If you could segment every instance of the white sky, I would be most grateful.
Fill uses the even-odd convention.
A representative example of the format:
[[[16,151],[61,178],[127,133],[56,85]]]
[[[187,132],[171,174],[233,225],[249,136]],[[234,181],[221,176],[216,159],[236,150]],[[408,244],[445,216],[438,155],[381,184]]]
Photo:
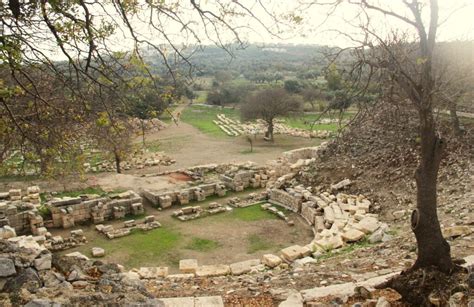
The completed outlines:
[[[359,17],[360,10],[358,6],[348,4],[347,0],[326,20],[328,6],[313,5],[309,7],[301,5],[301,2],[309,2],[317,0],[238,0],[243,4],[247,5],[252,13],[266,26],[273,27],[275,24],[268,12],[282,20],[291,12],[302,18],[302,24],[282,27],[283,32],[278,38],[271,35],[254,19],[248,17],[238,17],[227,19],[232,26],[237,26],[238,33],[244,40],[253,43],[275,43],[314,44],[345,47],[354,43],[349,40],[346,35],[357,36],[360,32],[357,27],[361,21]],[[474,0],[439,0],[439,9],[440,21],[444,21],[448,16],[450,17],[438,30],[438,41],[445,41],[474,39]],[[198,14],[191,8],[188,0],[167,0],[164,2],[179,5],[180,17],[192,26],[200,40],[199,44],[213,44],[211,40],[205,38],[205,33]],[[167,43],[163,36],[149,26],[149,12],[143,12],[140,18],[134,18],[131,22],[139,38],[144,38],[156,44]],[[414,31],[409,26],[391,17],[387,17],[380,13],[371,11],[372,27],[380,34],[395,29],[399,31]],[[160,15],[160,22],[165,25],[166,35],[176,46],[182,43],[195,44],[197,41],[185,33],[180,26],[164,16]],[[131,50],[134,45],[127,30],[118,30],[114,36],[108,41],[108,45],[113,45],[112,50]],[[395,10],[398,14],[412,17],[410,13],[400,0],[369,0],[388,10]],[[219,3],[232,3],[232,0],[196,0],[203,8],[218,12]],[[211,26],[211,38],[216,39],[217,33],[225,43],[231,42],[234,38],[230,30],[219,27],[215,33]],[[116,13],[112,13],[114,19],[120,20]],[[331,2],[335,0],[318,0],[325,2]],[[110,12],[115,10],[110,6]],[[57,56],[62,57],[58,51]]]

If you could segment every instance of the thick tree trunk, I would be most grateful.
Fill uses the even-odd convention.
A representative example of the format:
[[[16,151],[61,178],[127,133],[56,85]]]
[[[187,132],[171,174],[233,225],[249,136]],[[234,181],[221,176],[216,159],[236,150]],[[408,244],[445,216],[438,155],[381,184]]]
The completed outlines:
[[[114,155],[116,168],[117,173],[121,173],[121,165],[120,167],[121,160],[120,156],[117,151],[114,151]]]
[[[462,131],[460,127],[460,124],[459,119],[457,113],[457,107],[456,102],[451,102],[449,105],[449,109],[451,120],[452,127],[454,132],[456,136],[460,136],[462,135]]]
[[[421,160],[415,175],[417,188],[417,209],[413,211],[411,220],[412,228],[416,237],[418,249],[418,257],[412,269],[425,268],[433,265],[443,272],[449,273],[453,267],[449,245],[445,239],[443,238],[437,214],[437,178],[443,150],[445,146],[444,142],[436,133],[432,110],[430,107],[422,106],[419,111],[420,121],[421,153]]]

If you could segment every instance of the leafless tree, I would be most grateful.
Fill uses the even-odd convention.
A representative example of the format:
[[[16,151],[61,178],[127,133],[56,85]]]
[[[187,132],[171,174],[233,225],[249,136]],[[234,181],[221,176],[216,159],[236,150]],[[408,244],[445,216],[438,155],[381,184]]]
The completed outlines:
[[[420,143],[420,161],[415,174],[417,190],[417,208],[412,212],[411,225],[417,241],[418,256],[412,270],[434,266],[443,272],[450,273],[454,267],[450,252],[450,246],[443,237],[437,213],[437,177],[446,141],[439,132],[434,112],[436,98],[439,92],[433,60],[436,46],[436,37],[440,23],[438,0],[421,1],[415,0],[402,0],[385,6],[379,1],[356,0],[347,2],[335,1],[311,1],[309,5],[325,5],[331,7],[329,14],[333,14],[342,5],[349,5],[358,12],[358,23],[359,35],[355,36],[345,32],[340,34],[351,39],[358,47],[351,48],[357,60],[349,73],[357,87],[362,92],[378,77],[377,82],[381,82],[384,99],[407,99],[415,109],[418,116]],[[374,19],[384,17],[387,23],[394,21],[396,25],[384,33],[378,30]],[[358,78],[365,74],[366,78]]]

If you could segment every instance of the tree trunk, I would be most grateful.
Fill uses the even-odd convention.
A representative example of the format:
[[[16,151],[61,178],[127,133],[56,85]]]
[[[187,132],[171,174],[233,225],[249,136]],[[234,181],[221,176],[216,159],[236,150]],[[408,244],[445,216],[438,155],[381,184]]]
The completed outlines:
[[[451,101],[449,105],[449,109],[451,120],[452,127],[454,132],[456,136],[460,136],[462,135],[462,131],[460,127],[460,124],[459,119],[457,113],[457,105],[455,101]]]
[[[121,160],[120,156],[117,151],[114,151],[114,155],[116,168],[117,173],[121,174],[121,165],[120,167]]]
[[[453,266],[452,260],[450,254],[450,247],[446,240],[443,238],[437,214],[437,178],[443,150],[445,146],[444,142],[436,133],[433,115],[431,107],[426,104],[421,104],[419,109],[421,146],[421,159],[415,175],[417,188],[417,209],[412,212],[411,226],[417,240],[418,252],[418,257],[412,269],[425,268],[431,266],[435,266],[441,271],[448,273],[452,270]]]
[[[145,136],[145,131],[146,129],[144,120],[140,120],[141,124],[142,134],[142,141],[144,149],[146,147]]]
[[[274,140],[273,133],[274,127],[273,120],[268,120],[270,121],[267,121],[268,126],[267,131],[266,133],[268,138],[273,142]]]

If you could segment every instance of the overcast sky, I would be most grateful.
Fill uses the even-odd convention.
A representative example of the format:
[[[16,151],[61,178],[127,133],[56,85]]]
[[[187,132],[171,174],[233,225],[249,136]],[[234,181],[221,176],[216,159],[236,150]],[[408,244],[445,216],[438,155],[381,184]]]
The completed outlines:
[[[239,0],[243,4],[248,5],[253,14],[258,17],[259,21],[246,17],[232,19],[230,23],[239,27],[238,31],[242,38],[250,42],[277,43],[297,43],[347,46],[350,42],[344,34],[354,35],[359,32],[357,28],[361,21],[359,7],[345,2],[326,19],[330,6],[312,5],[302,5],[298,0]],[[474,39],[474,0],[439,0],[440,11],[439,9],[440,21],[445,21],[438,30],[438,41],[444,41]],[[371,11],[372,27],[379,33],[383,33],[389,30],[414,30],[395,18]],[[277,16],[281,21],[290,11],[303,18],[300,24],[289,27],[280,27],[285,32],[276,37],[270,34],[262,26],[260,22],[270,27],[275,25],[271,16]],[[410,13],[400,0],[372,0],[371,3],[375,3],[385,9],[394,11],[399,14],[411,17]],[[169,35],[174,42],[191,42],[176,25],[170,22],[167,28]],[[160,40],[154,31],[147,29],[148,25],[135,20],[134,22],[144,35],[148,33],[153,33],[152,37],[148,36],[148,39]],[[213,0],[197,1],[206,9],[217,11],[217,3],[226,1]],[[219,33],[224,40],[231,41],[233,37],[232,32],[221,28]],[[203,43],[208,44],[213,42],[205,38],[203,27],[195,26]],[[183,14],[187,20],[199,20],[198,16],[190,9],[188,14]],[[426,9],[425,14],[430,12]],[[309,0],[299,0],[309,2]]]

